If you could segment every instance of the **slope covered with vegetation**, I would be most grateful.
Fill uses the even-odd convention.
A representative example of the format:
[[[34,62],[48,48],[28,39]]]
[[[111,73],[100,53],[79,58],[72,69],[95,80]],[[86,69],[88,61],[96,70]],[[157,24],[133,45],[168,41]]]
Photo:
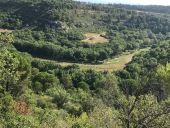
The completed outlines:
[[[77,2],[61,0],[36,0],[32,1],[28,0],[0,0],[0,29],[6,29],[0,32],[0,127],[5,128],[101,128],[168,128],[170,125],[170,42],[170,21],[169,14],[162,14],[134,11],[124,7],[120,8],[109,5],[89,4]],[[127,64],[124,69],[112,72],[102,71],[98,71],[91,69],[82,69],[81,64],[87,63],[90,65],[101,63],[107,59],[111,59],[119,55],[124,52],[132,52],[149,46],[150,50],[145,50],[132,57],[132,61]],[[94,33],[108,40],[104,43],[94,43],[84,42],[84,35],[88,33]],[[78,63],[78,64],[69,65],[64,67],[55,61],[59,62]],[[96,37],[89,37],[93,39]]]
[[[91,62],[96,63],[105,59],[110,58],[116,55],[121,53],[126,50],[132,50],[136,49],[150,46],[156,43],[169,37],[170,23],[169,19],[169,15],[165,16],[132,11],[129,10],[113,8],[113,9],[95,5],[84,5],[80,4],[70,1],[65,2],[63,1],[39,1],[35,2],[25,1],[19,0],[21,1],[13,1],[1,2],[1,18],[1,23],[0,27],[4,28],[13,29],[17,29],[14,34],[16,38],[14,42],[15,47],[20,51],[28,52],[34,56],[44,58],[48,58],[54,60],[69,61],[91,63]],[[87,32],[93,32],[100,33],[105,32],[106,34],[101,36],[103,36],[110,41],[108,43],[91,45],[88,43],[81,42],[86,37],[82,36]]]

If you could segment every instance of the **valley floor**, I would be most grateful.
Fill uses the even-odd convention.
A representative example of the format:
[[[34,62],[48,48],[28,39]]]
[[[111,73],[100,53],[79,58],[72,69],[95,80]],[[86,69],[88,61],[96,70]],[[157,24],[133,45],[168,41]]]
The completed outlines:
[[[109,72],[121,70],[125,67],[127,63],[128,63],[132,60],[133,56],[140,53],[140,52],[149,50],[149,48],[144,48],[146,49],[142,49],[131,52],[125,52],[122,54],[112,59],[108,59],[106,60],[101,64],[84,64],[76,63],[68,62],[64,62],[52,61],[55,62],[58,64],[60,64],[60,65],[65,67],[66,66],[75,64],[79,66],[82,70],[92,69],[98,71],[109,71]],[[43,61],[49,61],[51,60],[40,59]],[[35,59],[39,59],[41,58],[37,58]]]

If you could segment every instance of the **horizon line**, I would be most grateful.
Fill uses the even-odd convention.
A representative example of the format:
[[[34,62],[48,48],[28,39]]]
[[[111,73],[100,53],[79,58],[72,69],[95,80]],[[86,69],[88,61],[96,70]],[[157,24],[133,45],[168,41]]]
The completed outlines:
[[[166,5],[156,4],[134,4],[130,3],[132,4],[128,3],[124,3],[112,2],[94,2],[88,1],[82,0],[84,1],[78,0],[72,0],[75,1],[89,4],[101,4],[108,5],[109,4],[114,5],[118,4],[116,5],[124,5],[137,6],[160,6],[169,7],[170,5]]]

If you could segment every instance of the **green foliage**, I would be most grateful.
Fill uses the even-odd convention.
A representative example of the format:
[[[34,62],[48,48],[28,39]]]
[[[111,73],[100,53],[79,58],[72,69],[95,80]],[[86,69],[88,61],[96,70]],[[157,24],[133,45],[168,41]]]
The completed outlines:
[[[120,78],[120,85],[123,91],[127,94],[136,95],[150,93],[154,94],[159,100],[163,99],[167,97],[166,91],[164,90],[168,90],[169,82],[168,81],[169,77],[168,76],[169,72],[168,70],[169,54],[169,41],[165,41],[167,42],[161,42],[157,47],[153,48],[149,51],[145,53],[143,53],[134,57],[131,63],[128,64],[123,71],[118,72],[117,74]],[[159,66],[160,64],[164,66]],[[167,63],[167,67],[166,65]]]
[[[46,72],[40,72],[34,76],[32,82],[33,82],[32,85],[33,90],[37,93],[44,92],[48,89],[53,87],[57,85],[58,83],[58,79],[54,77],[56,76],[52,75],[54,74],[50,74]]]
[[[170,123],[166,120],[169,120],[169,116],[170,112],[168,108],[167,107],[166,102],[158,103],[156,98],[154,96],[150,95],[142,95],[138,97],[132,97],[124,98],[122,97],[119,102],[120,106],[120,118],[122,121],[122,122],[123,127],[131,128],[132,127],[151,127],[149,128],[159,127],[166,128],[169,124]],[[162,121],[165,121],[163,124]]]
[[[43,1],[39,0],[35,2],[23,1],[6,1],[1,2],[0,10],[2,11],[0,17],[2,24],[0,24],[0,27],[4,28],[15,29],[21,29],[14,32],[14,45],[18,50],[23,52],[27,52],[36,57],[46,58],[54,60],[67,61],[81,62],[90,63],[97,63],[106,59],[110,58],[123,52],[126,50],[132,50],[136,49],[150,46],[157,43],[158,41],[168,39],[168,33],[170,29],[169,17],[154,15],[147,13],[138,12],[115,8],[109,5],[105,7],[101,5],[83,5],[79,3],[71,1],[67,2],[63,1]],[[99,44],[91,45],[80,41],[84,38],[83,34],[90,31],[97,32],[101,33],[105,31],[106,35],[100,34],[108,39],[109,39],[109,43],[103,44]]]
[[[0,0],[0,27],[3,28],[13,29],[12,33],[0,33],[0,69],[0,127],[11,128],[114,128],[168,128],[170,125],[170,98],[169,94],[170,88],[170,41],[170,18],[168,14],[164,15],[160,14],[131,11],[124,8],[140,8],[139,6],[117,5],[110,5],[86,4],[69,0],[51,0],[47,1],[41,0],[14,0]],[[150,47],[149,51],[141,53],[133,57],[132,61],[126,65],[124,69],[115,73],[102,72],[98,72],[91,69],[87,70],[82,70],[78,65],[67,66],[63,67],[50,60],[79,62],[84,63],[101,63],[103,60],[117,56],[123,52],[136,50],[147,47]],[[96,32],[110,41],[103,43],[89,44],[81,41],[86,37],[82,36],[87,32]],[[158,7],[153,7],[150,9],[143,7],[144,10],[157,12]],[[31,57],[27,54],[20,53],[19,51],[23,52],[27,52],[33,56]],[[32,57],[40,57],[42,59],[34,58]],[[164,11],[161,8],[160,12]]]
[[[28,87],[29,83],[30,74],[31,66],[27,58],[22,56],[15,52],[11,52],[7,50],[1,50],[0,57],[0,78],[1,93],[10,92],[13,96],[19,95]]]
[[[120,128],[121,124],[121,122],[118,118],[119,112],[115,110],[112,110],[112,109],[105,106],[100,105],[102,106],[98,107],[95,107],[94,111],[91,113],[89,119],[90,117],[90,122],[94,128],[112,128],[112,127],[116,128]]]
[[[69,99],[69,95],[65,90],[61,88],[62,89],[58,89],[54,92],[56,93],[52,95],[54,95],[53,103],[55,103],[58,107],[59,108],[63,108],[64,104],[68,102]]]
[[[8,33],[0,33],[0,44],[7,44],[5,45],[12,43],[13,43],[13,39],[14,41],[13,37],[14,38],[12,34]]]
[[[163,98],[167,98],[169,96],[170,84],[169,85],[170,81],[170,64],[169,63],[165,66],[160,66],[162,65],[158,66],[158,68],[156,72],[156,77],[158,84],[162,85],[161,86],[162,96],[161,97]]]

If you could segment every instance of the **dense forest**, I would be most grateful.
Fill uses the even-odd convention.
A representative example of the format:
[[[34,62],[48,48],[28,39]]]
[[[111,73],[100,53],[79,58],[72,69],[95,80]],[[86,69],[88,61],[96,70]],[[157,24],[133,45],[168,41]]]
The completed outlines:
[[[170,128],[170,21],[169,8],[161,6],[141,6],[119,5],[110,5],[83,3],[70,0],[0,0],[0,128]],[[97,71],[93,69],[88,69],[84,70],[76,64],[102,64],[105,60],[114,58],[128,52],[130,53],[145,48],[149,49],[133,56],[132,60],[121,70],[113,71]],[[103,43],[88,43],[86,38],[86,33],[97,33],[100,37],[105,39]],[[74,64],[63,66],[56,62],[69,62]],[[91,41],[98,37],[92,36],[88,41]]]

